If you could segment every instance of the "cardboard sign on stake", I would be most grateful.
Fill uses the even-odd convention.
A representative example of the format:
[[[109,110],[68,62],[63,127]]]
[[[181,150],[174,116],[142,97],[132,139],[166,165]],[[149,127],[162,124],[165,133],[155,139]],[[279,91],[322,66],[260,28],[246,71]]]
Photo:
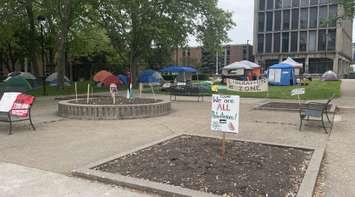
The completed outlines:
[[[224,159],[225,151],[225,134],[228,133],[233,133],[237,134],[239,131],[239,112],[240,98],[239,96],[223,95],[218,95],[214,94],[212,97],[211,123],[211,130],[218,132],[222,132],[223,135],[222,140],[221,151],[221,155],[222,159]]]

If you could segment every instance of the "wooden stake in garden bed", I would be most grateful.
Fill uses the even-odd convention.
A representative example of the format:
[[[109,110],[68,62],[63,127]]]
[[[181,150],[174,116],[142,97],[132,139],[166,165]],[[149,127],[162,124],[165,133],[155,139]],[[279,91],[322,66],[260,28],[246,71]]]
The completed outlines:
[[[222,140],[221,149],[221,157],[223,161],[225,158],[225,132],[223,132]]]

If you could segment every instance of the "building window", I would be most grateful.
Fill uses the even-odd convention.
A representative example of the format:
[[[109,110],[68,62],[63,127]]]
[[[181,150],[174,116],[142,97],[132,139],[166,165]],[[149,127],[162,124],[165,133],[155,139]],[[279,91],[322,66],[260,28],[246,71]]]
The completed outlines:
[[[316,36],[316,31],[309,31],[309,40],[308,38],[309,44],[309,51],[316,51],[316,41],[317,43]]]
[[[290,10],[284,10],[283,13],[283,30],[289,30],[290,26]]]
[[[298,46],[298,32],[291,32],[291,52],[296,52],[298,47],[297,44]]]
[[[329,7],[329,24],[328,22],[329,27],[334,27],[336,26],[337,10],[337,5],[332,5],[330,6]]]
[[[308,7],[309,5],[309,0],[301,0],[300,4],[302,8],[303,7]]]
[[[319,8],[319,27],[327,27],[328,19],[328,11],[327,6],[323,6]]]
[[[336,40],[336,30],[334,29],[330,30],[328,30],[328,34],[327,39],[328,37],[327,43],[328,41],[327,49],[330,50],[335,50]]]
[[[275,33],[274,36],[274,46],[272,47],[274,47],[273,51],[276,53],[279,53],[280,51],[280,33]]]
[[[301,0],[292,0],[292,7],[294,8],[299,7],[299,1]]]
[[[306,51],[307,49],[307,33],[306,31],[302,31],[301,33],[300,31],[300,43],[299,50],[302,51]]]
[[[326,30],[319,30],[318,37],[318,51],[322,51],[326,50]]]
[[[268,34],[266,34],[265,41],[265,52],[267,53],[271,53],[272,51],[272,34],[270,33]]]
[[[320,0],[320,4],[327,4],[328,2],[328,0]]]
[[[277,31],[281,30],[281,11],[275,11],[275,18],[274,27],[275,31]]]
[[[299,9],[293,9],[292,12],[292,28],[293,30],[298,29],[299,17]]]
[[[310,4],[311,6],[316,5],[318,4],[318,0],[310,0]]]
[[[274,4],[273,6],[273,0],[267,0],[267,9],[273,9]]]
[[[310,8],[310,16],[309,27],[312,28],[316,28],[317,26],[317,20],[318,16],[317,9],[319,8],[315,7],[311,7],[313,8]]]
[[[265,0],[259,0],[259,10],[265,10]]]
[[[277,9],[282,8],[282,0],[275,0],[275,9]]]
[[[264,32],[265,18],[265,14],[263,11],[262,13],[258,13],[258,32]]]
[[[258,34],[258,53],[263,53],[264,51],[264,34]]]
[[[300,28],[303,29],[307,29],[308,27],[308,8],[302,8],[300,12],[301,13],[300,16]]]
[[[273,25],[273,13],[271,12],[267,12],[266,15],[266,31],[272,31]]]
[[[283,4],[282,2],[283,6],[283,8],[291,8],[291,4],[292,4],[291,0],[282,0]]]
[[[282,33],[282,52],[288,52],[289,50],[289,32],[286,32]]]

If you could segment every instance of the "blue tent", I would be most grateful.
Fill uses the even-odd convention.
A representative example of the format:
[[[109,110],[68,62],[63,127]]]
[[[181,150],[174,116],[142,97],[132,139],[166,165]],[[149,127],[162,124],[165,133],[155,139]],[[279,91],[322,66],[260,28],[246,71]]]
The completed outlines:
[[[122,81],[124,85],[128,85],[128,76],[123,74],[120,74],[116,77],[121,81]]]
[[[274,85],[285,86],[294,85],[296,84],[296,80],[295,71],[293,66],[288,64],[280,63],[281,64],[276,64],[270,67],[268,71],[268,79],[270,84]]]
[[[151,69],[146,69],[148,70],[144,70],[139,74],[138,78],[138,82],[141,83],[160,83],[163,78],[160,73],[156,71]]]
[[[198,71],[198,70],[192,67],[188,66],[183,66],[173,65],[169,65],[169,66],[162,69],[159,71],[166,73],[179,73],[183,72],[190,73],[197,73]]]

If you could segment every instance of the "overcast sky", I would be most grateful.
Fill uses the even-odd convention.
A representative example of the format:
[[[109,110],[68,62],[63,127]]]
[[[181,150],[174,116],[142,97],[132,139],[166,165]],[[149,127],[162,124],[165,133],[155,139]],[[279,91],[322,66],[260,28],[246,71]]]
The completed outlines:
[[[227,10],[233,12],[233,20],[236,24],[235,28],[234,26],[229,32],[229,36],[232,41],[231,43],[238,44],[245,44],[248,39],[252,45],[253,35],[253,24],[254,0],[219,0],[218,6],[222,8],[222,9]],[[197,45],[197,43],[192,41],[192,42],[189,43],[192,45]],[[353,32],[353,40],[355,40],[355,32]],[[353,29],[355,29],[355,23]]]

